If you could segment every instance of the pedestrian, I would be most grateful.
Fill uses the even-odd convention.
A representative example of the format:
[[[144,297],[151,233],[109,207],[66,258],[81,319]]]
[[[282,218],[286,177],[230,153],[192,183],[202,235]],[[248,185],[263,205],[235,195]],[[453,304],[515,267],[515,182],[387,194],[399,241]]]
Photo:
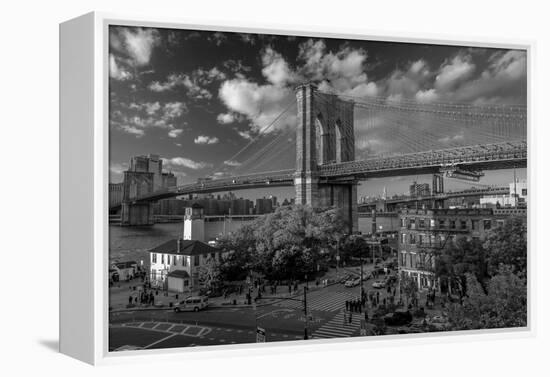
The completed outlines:
[[[349,299],[348,301],[347,299],[345,302],[346,311],[349,311],[350,303]]]
[[[350,311],[348,320],[351,325],[352,321],[352,314]]]
[[[128,302],[130,306],[132,303],[133,299],[131,295],[130,294]]]

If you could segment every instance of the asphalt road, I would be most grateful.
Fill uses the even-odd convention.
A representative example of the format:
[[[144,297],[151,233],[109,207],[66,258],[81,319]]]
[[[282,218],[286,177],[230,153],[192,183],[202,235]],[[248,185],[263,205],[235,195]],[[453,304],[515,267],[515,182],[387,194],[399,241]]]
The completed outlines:
[[[163,348],[250,343],[256,342],[256,326],[266,329],[266,342],[298,340],[304,339],[304,331],[306,320],[303,309],[303,301],[285,300],[264,306],[257,306],[256,310],[250,307],[233,307],[211,308],[198,312],[190,312],[176,313],[170,310],[141,311],[110,313],[109,350],[116,350],[121,347],[132,348]],[[346,300],[358,298],[360,287],[347,288],[342,284],[337,284],[315,291],[310,291],[307,298],[308,304],[308,313],[307,324],[309,337],[325,330],[332,337],[355,336],[359,333],[358,314],[352,324],[346,325],[342,319]],[[365,289],[372,290],[372,279],[364,283]]]

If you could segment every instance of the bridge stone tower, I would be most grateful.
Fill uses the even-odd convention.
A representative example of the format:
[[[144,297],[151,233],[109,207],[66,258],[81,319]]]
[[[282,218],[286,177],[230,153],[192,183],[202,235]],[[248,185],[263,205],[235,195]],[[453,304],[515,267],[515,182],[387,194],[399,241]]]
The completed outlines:
[[[121,225],[139,226],[146,225],[154,225],[153,202],[147,202],[133,203],[135,198],[152,193],[154,189],[154,174],[148,172],[124,171],[124,177],[122,191],[121,218]]]
[[[357,198],[357,181],[353,176],[331,180],[320,180],[318,169],[321,165],[351,161],[355,160],[354,126],[353,117],[354,103],[350,101],[344,101],[334,95],[319,93],[316,86],[310,82],[296,87],[297,109],[297,138],[296,172],[294,182],[296,193],[296,203],[310,205],[314,207],[336,207],[342,209],[349,223],[351,232],[358,231]]]

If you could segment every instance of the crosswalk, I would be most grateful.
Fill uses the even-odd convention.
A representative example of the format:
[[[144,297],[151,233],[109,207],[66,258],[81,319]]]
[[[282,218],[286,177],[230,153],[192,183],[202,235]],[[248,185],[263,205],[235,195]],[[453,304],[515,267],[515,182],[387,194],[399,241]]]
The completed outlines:
[[[348,317],[349,313],[345,314],[343,310],[337,314],[329,321],[312,333],[312,338],[316,339],[320,339],[344,337],[348,337],[359,334],[360,322],[362,315],[357,313],[352,314],[352,322],[349,324]]]
[[[332,312],[340,311],[345,308],[345,302],[348,300],[352,300],[357,299],[357,295],[350,292],[334,292],[328,293],[321,291],[312,293],[307,295],[307,303],[308,311],[313,310]],[[303,302],[290,300],[284,300],[274,304],[277,306],[296,309],[303,309]]]

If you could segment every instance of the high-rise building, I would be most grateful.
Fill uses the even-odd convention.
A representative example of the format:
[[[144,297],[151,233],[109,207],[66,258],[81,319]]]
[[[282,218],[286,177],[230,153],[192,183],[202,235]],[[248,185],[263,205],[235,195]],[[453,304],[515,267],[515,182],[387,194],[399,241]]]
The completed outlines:
[[[153,173],[153,190],[155,191],[160,189],[175,186],[177,186],[177,180],[173,173],[163,173],[163,162],[159,155],[153,154],[146,155],[134,156],[130,158],[130,165],[128,171],[147,173]]]
[[[257,214],[259,215],[273,212],[273,209],[272,200],[266,197],[262,198],[256,199],[256,207],[255,209]]]
[[[430,187],[428,183],[417,183],[415,180],[409,187],[409,195],[412,197],[417,197],[430,196]]]

